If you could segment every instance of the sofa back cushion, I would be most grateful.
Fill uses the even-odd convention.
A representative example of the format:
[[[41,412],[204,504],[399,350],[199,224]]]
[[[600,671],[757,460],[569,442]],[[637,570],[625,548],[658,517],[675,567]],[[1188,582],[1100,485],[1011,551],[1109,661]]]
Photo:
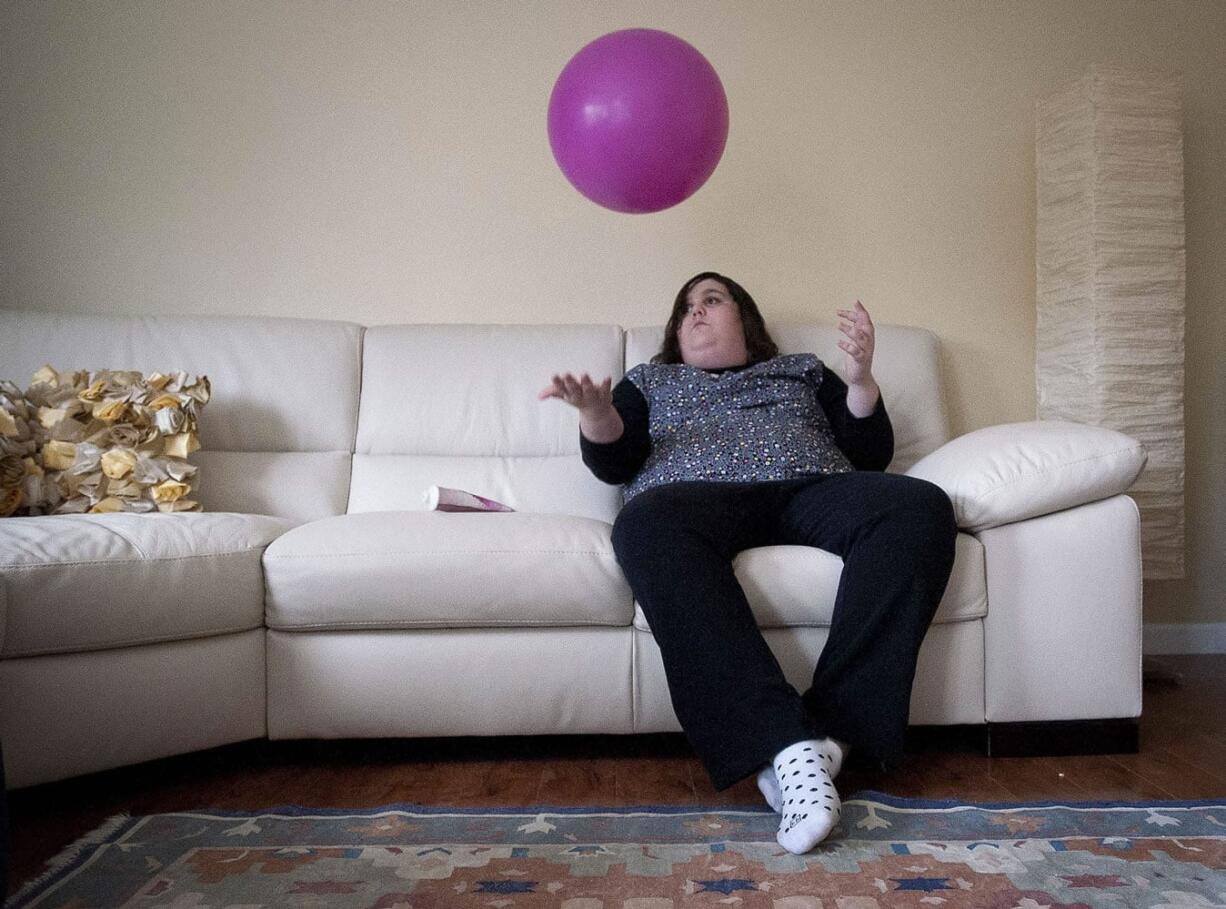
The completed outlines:
[[[122,369],[146,372],[179,370],[209,376],[213,397],[201,413],[199,428],[202,449],[189,458],[201,468],[197,496],[205,510],[268,514],[300,522],[345,512],[357,415],[362,327],[351,323],[277,318],[168,316],[131,317],[0,310],[0,375],[25,389],[33,372],[46,363],[60,370]]]
[[[895,453],[888,471],[900,473],[948,440],[949,430],[941,387],[937,338],[929,330],[909,326],[878,324],[876,328],[877,341],[872,371],[881,389],[895,433]],[[836,345],[844,336],[836,326],[782,322],[769,324],[770,333],[784,354],[806,352],[815,354],[836,373],[845,378],[843,366],[845,354]],[[663,326],[633,328],[626,333],[625,369],[650,360],[660,348],[663,337]]]
[[[615,384],[623,374],[623,332],[612,325],[451,325],[378,325],[365,331],[361,400],[349,511],[424,510],[423,493],[432,485],[455,487],[493,498],[522,511],[571,514],[612,522],[620,504],[620,489],[597,481],[580,461],[577,411],[559,400],[537,401],[537,395],[557,371],[589,372],[595,380],[610,375]]]

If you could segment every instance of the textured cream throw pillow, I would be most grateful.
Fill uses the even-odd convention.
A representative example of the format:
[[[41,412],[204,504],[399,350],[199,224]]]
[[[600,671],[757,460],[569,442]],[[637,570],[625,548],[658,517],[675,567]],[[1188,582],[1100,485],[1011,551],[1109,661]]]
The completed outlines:
[[[0,381],[0,517],[6,517],[24,510],[31,500],[30,491],[41,497],[41,469],[36,459],[42,438],[42,433],[22,392],[12,382]],[[28,476],[34,478],[33,482],[27,481]]]
[[[10,383],[2,384],[4,409],[13,424],[1,476],[17,475],[16,456],[23,472],[16,487],[21,496],[8,513],[36,514],[200,511],[200,504],[191,497],[198,479],[197,468],[186,461],[187,456],[200,447],[197,432],[198,415],[211,396],[208,377],[194,377],[182,372],[144,375],[137,371],[59,372],[46,365],[35,373],[22,401],[9,403],[17,389]],[[9,428],[9,421],[0,416],[0,436]]]

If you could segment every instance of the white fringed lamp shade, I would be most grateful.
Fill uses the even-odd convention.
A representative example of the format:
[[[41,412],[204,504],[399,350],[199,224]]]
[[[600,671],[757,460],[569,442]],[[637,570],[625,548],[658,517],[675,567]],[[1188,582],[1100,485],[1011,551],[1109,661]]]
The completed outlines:
[[[1177,75],[1095,65],[1073,83],[1037,102],[1036,152],[1037,206],[1036,266],[1037,294],[1036,371],[1038,419],[1071,420],[1114,429],[1138,439],[1149,453],[1147,467],[1129,493],[1141,509],[1144,576],[1149,579],[1183,578],[1184,510],[1184,325],[1185,267],[1181,87]]]

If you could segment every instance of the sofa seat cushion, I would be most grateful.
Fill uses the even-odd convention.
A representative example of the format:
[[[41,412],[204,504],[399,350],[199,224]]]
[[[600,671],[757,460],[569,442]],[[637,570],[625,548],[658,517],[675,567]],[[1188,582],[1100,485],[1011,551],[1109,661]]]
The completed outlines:
[[[0,658],[106,649],[259,629],[262,624],[264,591],[260,559],[266,545],[294,525],[288,520],[261,515],[208,513],[84,514],[13,518],[0,521],[0,580],[4,590],[5,618]]]
[[[301,525],[278,539],[263,556],[268,590],[267,625],[278,630],[312,630],[543,626],[628,626],[633,618],[632,597],[611,549],[611,525],[595,519],[564,515],[524,513],[459,513],[388,511],[347,514]]]
[[[751,549],[740,553],[734,561],[735,573],[745,592],[760,628],[792,627],[829,627],[843,565],[841,558],[818,548],[802,546],[771,546]],[[960,532],[956,539],[954,564],[949,582],[933,623],[940,624],[977,619],[987,615],[986,573],[983,546],[975,537]],[[636,602],[634,624],[641,631],[651,630],[640,608]]]

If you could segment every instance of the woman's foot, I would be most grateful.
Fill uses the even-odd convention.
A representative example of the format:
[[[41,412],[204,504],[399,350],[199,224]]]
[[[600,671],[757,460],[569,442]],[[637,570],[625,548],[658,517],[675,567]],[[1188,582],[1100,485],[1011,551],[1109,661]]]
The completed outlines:
[[[817,740],[822,756],[822,761],[826,768],[830,780],[836,779],[848,750],[848,745],[831,738]],[[761,769],[757,776],[757,784],[768,805],[777,813],[781,812],[782,802],[780,786],[774,767],[769,764]]]
[[[776,777],[774,767],[768,763],[757,774],[757,786],[771,809],[777,813],[781,812],[781,793],[778,781]]]
[[[826,838],[841,817],[841,803],[828,767],[841,765],[841,754],[836,764],[833,746],[829,739],[799,741],[780,752],[773,761],[773,770],[777,782],[782,818],[776,841],[792,854],[804,854]]]

